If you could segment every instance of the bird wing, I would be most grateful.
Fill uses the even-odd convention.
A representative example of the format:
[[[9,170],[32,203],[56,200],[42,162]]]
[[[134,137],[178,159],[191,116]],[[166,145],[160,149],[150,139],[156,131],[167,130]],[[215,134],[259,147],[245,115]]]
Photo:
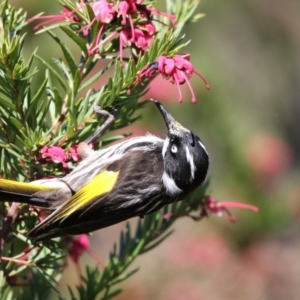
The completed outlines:
[[[50,225],[57,221],[63,220],[72,214],[76,211],[98,199],[103,195],[110,192],[113,188],[118,178],[119,172],[103,170],[103,171],[94,177],[89,183],[84,186],[73,195],[51,214],[39,224],[29,232],[28,236],[31,238],[38,236],[44,232],[45,234]]]
[[[105,194],[112,190],[118,178],[119,172],[110,171],[104,170],[93,178],[92,180],[78,191],[57,210],[54,221],[62,219],[68,216],[74,212],[79,210],[79,209]]]

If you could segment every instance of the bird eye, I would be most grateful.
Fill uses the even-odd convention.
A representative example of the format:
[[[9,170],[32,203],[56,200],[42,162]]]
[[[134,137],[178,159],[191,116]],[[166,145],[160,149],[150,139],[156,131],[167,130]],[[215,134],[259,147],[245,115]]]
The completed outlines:
[[[178,150],[176,145],[174,143],[171,147],[171,152],[173,153],[177,153]]]

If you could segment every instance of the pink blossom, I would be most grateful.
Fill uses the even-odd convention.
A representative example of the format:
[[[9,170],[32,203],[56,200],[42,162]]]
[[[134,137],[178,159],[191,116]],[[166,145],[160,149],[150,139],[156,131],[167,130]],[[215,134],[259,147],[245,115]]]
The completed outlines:
[[[234,208],[240,208],[244,209],[251,210],[254,212],[258,212],[259,208],[255,206],[248,204],[237,202],[228,201],[226,202],[219,202],[215,199],[210,196],[207,196],[204,200],[204,205],[203,207],[202,216],[207,216],[210,214],[214,214],[220,216],[222,216],[224,212],[228,215],[229,219],[231,222],[235,222],[236,220],[235,218],[228,209],[229,207]]]
[[[122,17],[121,25],[122,23],[122,25],[126,25],[126,18],[129,16],[127,15],[130,7],[127,1],[121,1],[118,3],[118,7],[117,9],[118,13],[117,17],[123,16]]]
[[[46,25],[57,22],[62,21],[66,21],[70,23],[72,23],[79,22],[79,18],[73,13],[77,10],[71,11],[67,10],[69,9],[63,8],[62,10],[62,14],[54,15],[42,16],[34,17],[30,18],[27,20],[29,23],[37,20],[47,20],[43,22],[34,27],[34,30],[37,30]]]
[[[95,38],[91,44],[89,48],[89,55],[91,55],[98,51],[100,44],[104,44],[106,42],[110,39],[110,36],[106,39],[100,43],[100,40],[106,26],[108,24],[113,20],[116,15],[116,11],[112,3],[110,3],[105,0],[98,0],[98,1],[91,3],[90,4],[93,10],[95,16],[93,20],[92,20],[85,26],[80,29],[79,32],[83,32],[84,35],[87,36],[92,25],[97,21],[101,24],[98,32]],[[111,38],[115,37],[113,35]]]
[[[149,8],[147,8],[149,12],[151,12],[152,15],[158,15],[163,16],[167,18],[175,25],[177,23],[176,16],[172,14],[167,13],[151,8],[147,7]]]
[[[193,74],[198,75],[203,81],[207,89],[211,89],[207,81],[203,76],[203,75],[196,71],[190,61],[190,54],[184,54],[182,55],[176,55],[170,58],[163,56],[159,56],[156,61],[157,62],[147,65],[140,73],[138,78],[134,84],[138,82],[144,77],[149,78],[155,75],[158,71],[164,78],[169,79],[171,83],[176,84],[178,89],[179,95],[178,101],[181,103],[183,99],[180,87],[181,84],[187,83],[192,95],[192,102],[195,103],[196,99],[194,92],[189,80]]]
[[[44,146],[40,151],[42,158],[49,159],[53,162],[58,163],[62,163],[63,167],[68,168],[68,166],[66,162],[68,158],[68,156],[65,152],[61,147],[53,146]]]
[[[104,31],[104,25],[101,25],[97,35],[90,46],[89,55],[92,55],[98,52],[99,47],[103,45],[115,37],[119,36],[119,46],[120,60],[123,61],[123,49],[129,46],[135,48],[137,52],[146,51],[150,46],[152,39],[156,32],[156,29],[152,22],[153,13],[162,15],[174,20],[175,16],[163,13],[143,5],[141,5],[142,1],[127,0],[125,1],[121,1],[117,4],[115,12],[111,16],[116,16],[117,18],[121,18],[121,28],[107,35],[105,39],[101,40],[101,37]],[[140,18],[147,20],[143,23],[134,24],[132,16],[134,14],[139,14]],[[88,31],[95,20],[95,19],[89,24],[80,30],[87,36]],[[135,5],[139,3],[139,6]]]
[[[92,9],[94,13],[94,18],[79,29],[78,33],[82,33],[84,36],[88,36],[94,23],[98,22],[98,30],[88,48],[88,55],[95,55],[99,50],[99,48],[111,40],[118,37],[120,38],[119,46],[121,62],[123,57],[123,48],[131,46],[139,53],[148,49],[151,43],[152,39],[156,32],[156,29],[152,22],[154,20],[152,15],[159,15],[168,18],[175,25],[176,20],[174,15],[168,14],[142,4],[143,0],[122,0],[115,4],[112,2],[105,0],[99,0],[92,2],[80,1],[77,8],[71,11],[65,8],[62,10],[62,14],[36,17],[29,19],[28,22],[31,22],[35,20],[46,20],[34,28],[37,29],[49,24],[60,21],[65,21],[71,23],[78,22],[84,22],[74,13],[79,10],[83,11],[84,6],[89,5]],[[133,15],[135,19],[139,20],[138,24],[134,24]],[[108,32],[103,39],[104,31]],[[147,20],[143,24],[142,22],[143,18]],[[118,18],[122,19],[119,22]]]
[[[90,242],[87,235],[85,234],[81,234],[72,239],[71,246],[70,251],[69,249],[69,254],[72,259],[75,263],[78,263],[80,256],[89,249],[90,245]]]
[[[68,156],[74,160],[76,162],[80,160],[81,160],[81,156],[79,155],[77,149],[78,151],[78,145],[74,145],[70,147],[69,150]]]
[[[108,2],[105,0],[98,0],[98,1],[91,3],[90,4],[94,12],[95,16],[96,17],[92,20],[92,24],[95,20],[101,21],[100,22],[108,24],[109,23],[112,21],[116,14],[116,11],[113,4]]]

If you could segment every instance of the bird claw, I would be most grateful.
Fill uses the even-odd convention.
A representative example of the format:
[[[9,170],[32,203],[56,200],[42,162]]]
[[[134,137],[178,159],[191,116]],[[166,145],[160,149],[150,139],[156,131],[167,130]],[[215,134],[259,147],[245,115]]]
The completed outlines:
[[[84,141],[84,143],[89,144],[95,140],[98,137],[115,121],[116,116],[119,111],[119,108],[114,109],[113,114],[112,114],[105,110],[101,109],[101,107],[97,105],[94,105],[93,108],[94,112],[103,116],[105,116],[107,117],[106,121],[102,124],[98,130],[94,132],[91,136]]]

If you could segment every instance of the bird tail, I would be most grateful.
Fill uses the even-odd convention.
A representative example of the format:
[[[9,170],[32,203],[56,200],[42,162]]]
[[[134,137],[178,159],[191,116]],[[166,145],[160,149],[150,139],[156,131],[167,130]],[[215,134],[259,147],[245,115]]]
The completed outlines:
[[[37,184],[20,182],[9,180],[4,179],[0,179],[0,202],[11,202],[26,203],[31,205],[48,208],[50,203],[44,198],[35,197],[34,194],[40,192],[52,190],[54,189],[45,185]]]

